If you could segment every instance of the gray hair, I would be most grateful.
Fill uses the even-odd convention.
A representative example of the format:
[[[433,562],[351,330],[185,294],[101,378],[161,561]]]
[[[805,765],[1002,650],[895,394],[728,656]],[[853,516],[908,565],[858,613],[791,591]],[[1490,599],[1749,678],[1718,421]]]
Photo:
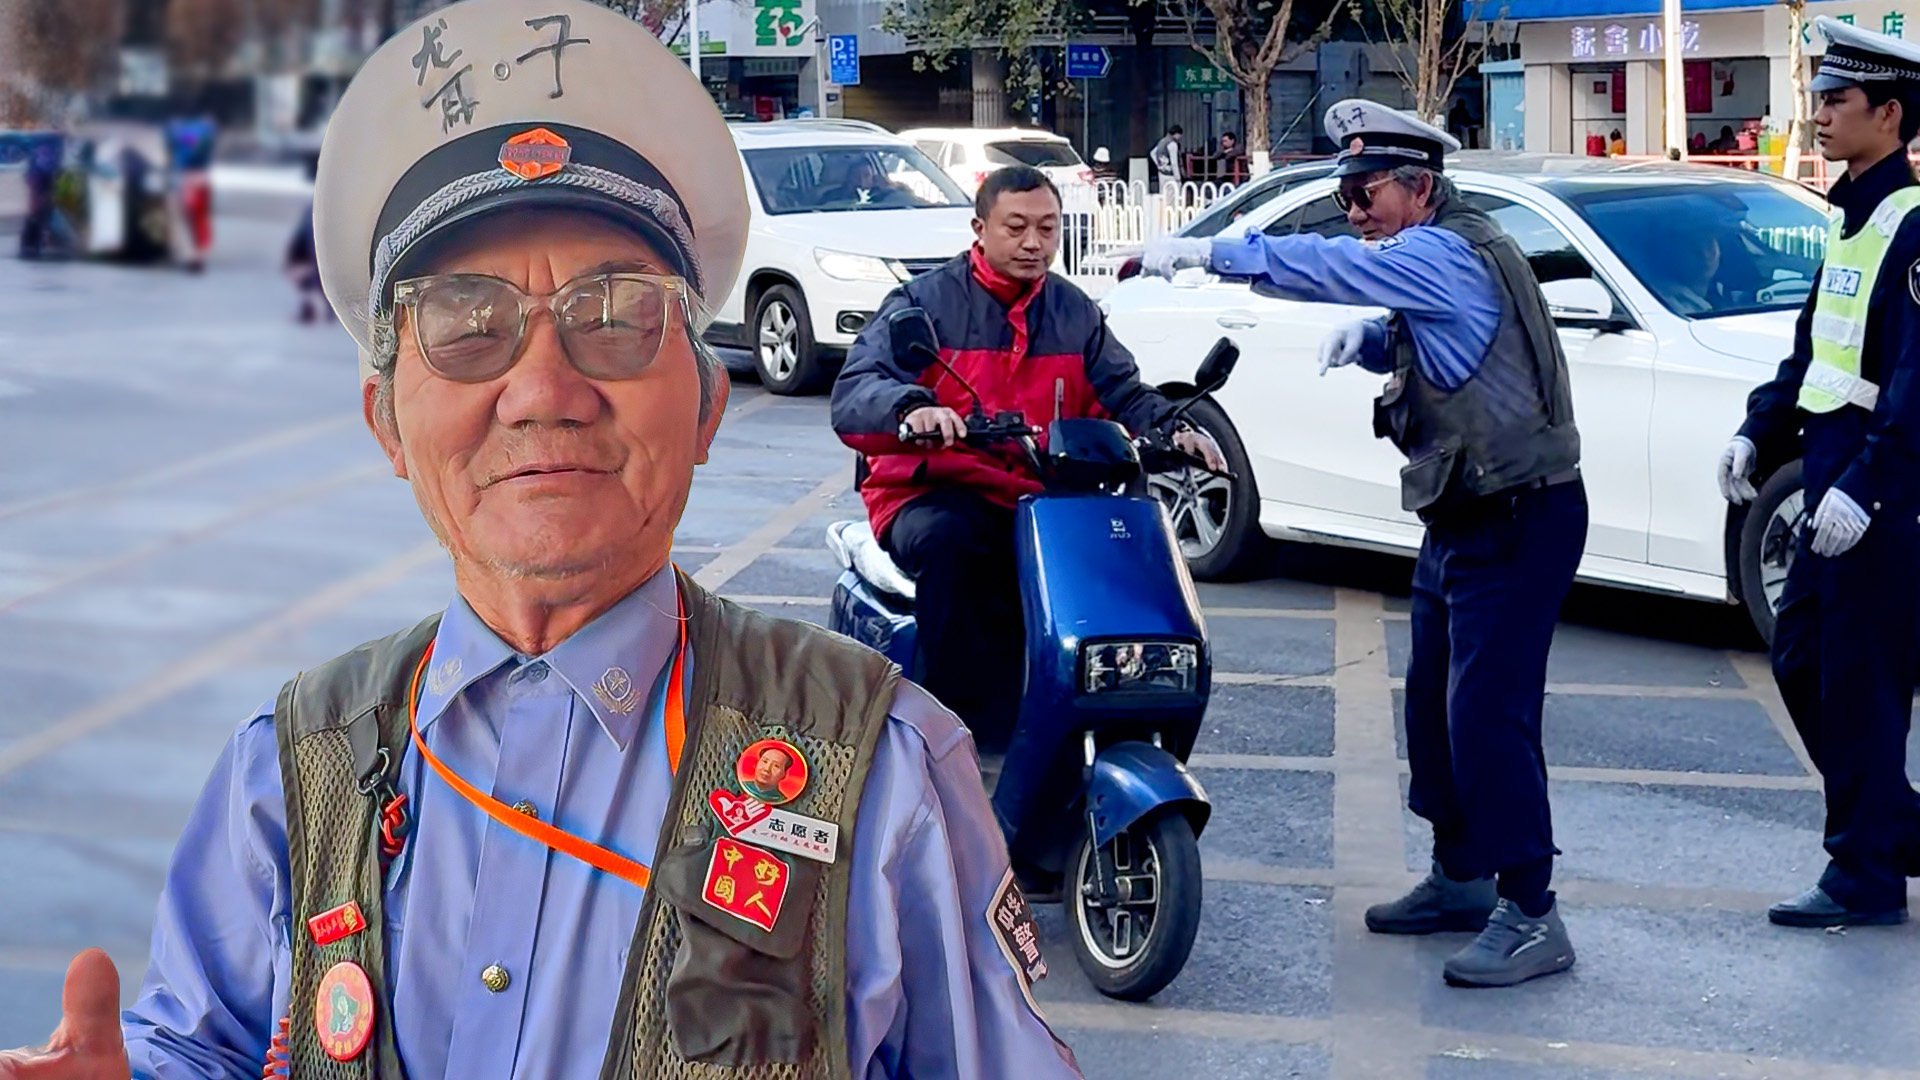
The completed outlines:
[[[396,422],[393,388],[393,379],[398,357],[397,314],[392,310],[376,311],[367,314],[370,359],[376,381],[374,405],[376,418],[392,431]],[[707,323],[696,299],[683,309],[682,325],[687,334],[700,380],[700,398],[699,419],[703,424],[710,417],[718,381],[729,377],[722,358],[694,327]]]
[[[1421,177],[1429,178],[1431,183],[1428,205],[1434,208],[1453,199],[1457,192],[1452,180],[1441,172],[1419,165],[1400,165],[1391,170],[1390,178],[1404,187],[1411,193],[1418,194]]]

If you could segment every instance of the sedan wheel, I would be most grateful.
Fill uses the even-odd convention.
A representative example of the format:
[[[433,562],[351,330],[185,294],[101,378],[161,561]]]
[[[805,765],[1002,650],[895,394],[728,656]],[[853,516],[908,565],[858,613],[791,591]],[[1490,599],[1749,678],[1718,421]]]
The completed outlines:
[[[1775,472],[1762,486],[1746,517],[1738,539],[1737,560],[1729,572],[1738,574],[1738,592],[1746,604],[1751,621],[1764,640],[1771,642],[1781,600],[1798,548],[1798,539],[1809,516],[1801,462],[1793,462]]]
[[[787,381],[799,365],[797,319],[792,309],[784,301],[776,300],[765,305],[761,314],[759,340],[760,359],[764,372],[777,381]]]
[[[1154,474],[1149,479],[1149,487],[1166,508],[1183,556],[1190,561],[1207,558],[1216,552],[1226,534],[1232,508],[1232,484],[1227,478],[1196,469],[1188,469],[1182,472]]]

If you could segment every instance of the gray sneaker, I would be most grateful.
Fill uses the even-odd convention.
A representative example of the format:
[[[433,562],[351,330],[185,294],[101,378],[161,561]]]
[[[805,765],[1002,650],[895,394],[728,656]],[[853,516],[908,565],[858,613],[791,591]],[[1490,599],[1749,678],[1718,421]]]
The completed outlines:
[[[1541,919],[1529,919],[1514,903],[1500,898],[1486,926],[1477,939],[1447,960],[1443,970],[1447,984],[1468,987],[1512,987],[1534,978],[1566,971],[1576,962],[1573,946],[1555,905]]]
[[[1485,927],[1496,902],[1495,882],[1491,879],[1461,882],[1448,879],[1436,865],[1431,873],[1404,896],[1396,900],[1370,907],[1365,914],[1366,927],[1373,933],[1400,935],[1421,935],[1445,932],[1479,932]]]

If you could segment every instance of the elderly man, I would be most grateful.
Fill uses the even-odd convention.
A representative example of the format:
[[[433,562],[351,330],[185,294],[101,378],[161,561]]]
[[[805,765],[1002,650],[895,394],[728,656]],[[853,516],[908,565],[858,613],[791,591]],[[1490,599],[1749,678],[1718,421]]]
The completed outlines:
[[[1194,265],[1265,280],[1261,286],[1303,301],[1386,307],[1391,318],[1359,321],[1336,330],[1321,347],[1321,370],[1352,363],[1391,377],[1375,407],[1374,428],[1409,457],[1402,474],[1403,504],[1428,526],[1413,579],[1412,654],[1406,678],[1406,724],[1411,808],[1434,825],[1434,869],[1409,895],[1366,912],[1368,929],[1390,935],[1479,930],[1479,938],[1445,962],[1444,977],[1457,986],[1507,986],[1570,968],[1575,955],[1550,888],[1553,846],[1541,731],[1546,666],[1554,625],[1584,549],[1587,511],[1565,359],[1538,283],[1518,245],[1484,214],[1459,199],[1442,169],[1458,140],[1421,121],[1366,101],[1347,100],[1327,111],[1326,132],[1341,148],[1334,199],[1364,239],[1307,234],[1162,240],[1143,259],[1150,273]]]
[[[965,730],[875,654],[825,632],[732,607],[674,573],[668,555],[695,466],[706,459],[728,394],[723,372],[698,345],[701,299],[726,294],[742,258],[747,209],[738,155],[707,93],[644,27],[582,0],[473,0],[437,11],[372,56],[332,120],[316,189],[323,283],[363,347],[365,419],[452,558],[459,594],[442,614],[299,675],[232,737],[189,821],[164,887],[145,986],[116,1023],[117,978],[102,954],[86,953],[69,970],[64,1021],[48,1049],[0,1056],[0,1077],[250,1077],[262,1074],[352,1077],[1066,1078],[1079,1072],[1037,1013],[1012,948],[1032,923],[988,916],[1022,910]],[[741,760],[771,744],[790,762],[779,808],[740,791]]]

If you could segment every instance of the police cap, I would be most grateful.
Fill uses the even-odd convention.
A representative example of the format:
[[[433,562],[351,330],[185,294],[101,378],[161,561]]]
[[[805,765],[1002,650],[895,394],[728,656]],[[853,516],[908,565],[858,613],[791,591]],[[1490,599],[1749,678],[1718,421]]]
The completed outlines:
[[[386,313],[395,283],[413,270],[435,242],[482,217],[549,206],[593,213],[639,233],[705,301],[718,301],[730,291],[743,257],[748,214],[740,157],[718,109],[687,67],[639,22],[585,0],[466,0],[434,11],[396,35],[368,59],[346,91],[328,125],[315,183],[316,244],[324,293],[361,348],[363,377],[370,369],[371,316]]]
[[[1810,88],[1814,92],[1840,90],[1867,83],[1904,82],[1911,89],[1920,89],[1920,45],[1858,27],[1823,14],[1815,19],[1815,25],[1829,43]]]
[[[1339,148],[1333,175],[1337,177],[1383,171],[1406,165],[1418,165],[1437,171],[1443,170],[1444,154],[1461,149],[1461,143],[1449,133],[1403,112],[1364,99],[1346,99],[1328,108],[1324,121],[1326,134]]]

